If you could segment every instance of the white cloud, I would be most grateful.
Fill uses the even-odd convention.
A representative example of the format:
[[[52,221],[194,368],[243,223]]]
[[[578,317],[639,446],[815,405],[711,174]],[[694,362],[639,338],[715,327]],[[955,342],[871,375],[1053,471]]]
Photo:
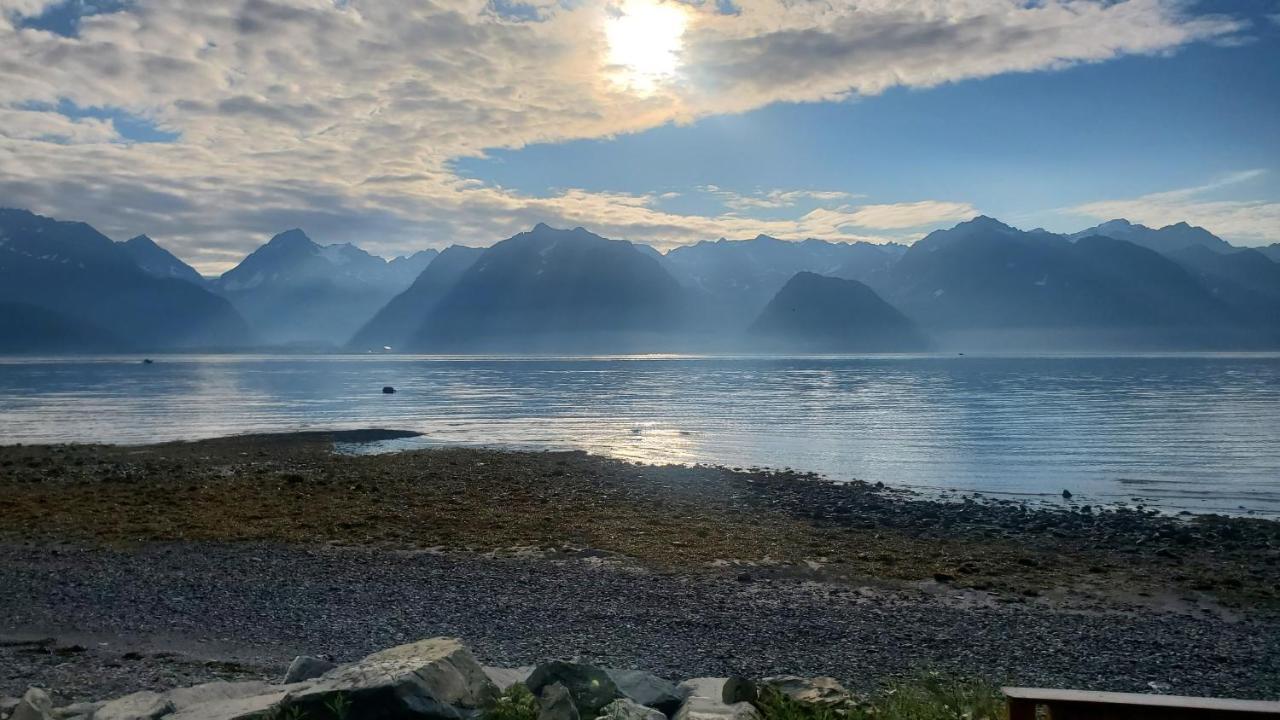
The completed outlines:
[[[1215,191],[1261,177],[1267,171],[1256,169],[1231,174],[1223,178],[1200,186],[1150,194],[1130,199],[1107,200],[1087,203],[1066,211],[1102,220],[1121,218],[1156,228],[1184,221],[1203,227],[1230,241],[1248,245],[1261,245],[1280,242],[1280,202],[1257,200],[1218,200],[1205,197]]]
[[[842,0],[828,3],[741,0],[739,14],[722,16],[708,6],[687,5],[687,27],[675,77],[637,94],[615,81],[604,29],[608,0],[536,4],[537,22],[504,18],[485,0],[227,0],[196,4],[183,0],[134,0],[121,11],[83,17],[76,38],[20,27],[16,19],[48,5],[41,0],[0,0],[0,199],[59,216],[87,220],[116,235],[150,232],[206,271],[219,269],[278,229],[302,224],[324,241],[352,240],[390,254],[457,241],[488,244],[537,220],[582,225],[616,236],[668,244],[724,235],[851,236],[849,227],[893,228],[959,213],[959,205],[935,202],[816,211],[790,220],[763,221],[668,214],[653,208],[653,198],[576,190],[551,198],[534,198],[460,179],[449,171],[449,160],[533,143],[604,137],[787,101],[818,101],[902,86],[922,87],[1009,72],[1048,70],[1125,55],[1165,52],[1190,42],[1228,38],[1243,26],[1227,17],[1186,17],[1178,0]],[[61,120],[26,108],[65,99],[81,107],[120,108],[182,135],[172,144],[119,144],[101,123]],[[742,207],[784,208],[803,199],[836,203],[840,198],[782,192],[742,198]]]

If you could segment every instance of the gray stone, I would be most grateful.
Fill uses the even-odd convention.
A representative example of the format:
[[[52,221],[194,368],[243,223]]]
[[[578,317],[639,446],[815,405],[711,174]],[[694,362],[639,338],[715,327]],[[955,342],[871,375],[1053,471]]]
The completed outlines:
[[[667,720],[667,715],[655,708],[646,706],[626,698],[620,698],[610,703],[603,708],[597,720]]]
[[[286,684],[295,683],[320,677],[337,666],[336,664],[327,660],[313,656],[299,655],[290,664],[282,681]]]
[[[104,705],[104,702],[81,702],[58,708],[53,709],[53,716],[61,720],[83,716],[89,716]]]
[[[30,687],[24,694],[20,701],[16,704],[8,720],[51,720],[53,708],[51,700],[46,692],[38,688]]]
[[[0,720],[6,720],[22,700],[20,698],[8,696],[0,697]]]
[[[171,712],[175,709],[173,703],[166,697],[158,693],[149,691],[141,691],[108,701],[93,714],[97,720],[155,720],[160,717]]]
[[[282,689],[261,695],[206,702],[192,705],[166,716],[163,720],[259,720],[275,708],[283,704],[290,693],[288,689]]]
[[[727,678],[694,678],[681,683],[677,688],[687,696],[672,720],[762,720],[759,712],[751,703],[741,702],[730,704],[723,702],[724,687]]]
[[[515,668],[505,668],[485,666],[483,670],[492,682],[497,686],[499,690],[504,692],[512,686],[519,683],[524,683],[529,677],[533,670],[533,666],[523,666]]]
[[[183,710],[196,705],[264,695],[291,689],[301,689],[302,685],[290,689],[282,686],[273,686],[261,681],[230,682],[224,681],[215,681],[194,686],[174,689],[165,693],[165,697],[171,702],[176,710]]]
[[[730,676],[726,681],[722,690],[722,701],[729,705],[739,702],[755,702],[758,698],[758,689],[754,681],[742,676]]]
[[[450,720],[475,717],[499,696],[498,690],[469,651],[455,638],[432,638],[374,653],[359,661],[333,669],[304,688],[289,694],[286,704],[291,707],[298,706],[306,715],[321,716],[326,712],[325,704],[341,694],[350,704],[350,718],[442,718]]]
[[[794,676],[775,676],[762,679],[760,684],[772,687],[798,702],[821,705],[845,705],[855,702],[854,695],[833,678],[824,676],[805,678]]]
[[[677,711],[684,698],[675,684],[650,673],[638,670],[621,670],[607,669],[606,671],[617,687],[623,697],[641,705],[656,709],[669,716]]]
[[[580,714],[569,689],[563,683],[555,682],[543,687],[540,696],[538,720],[580,720]]]
[[[616,684],[604,670],[590,664],[561,661],[553,661],[537,665],[526,682],[527,687],[536,695],[541,695],[543,688],[557,682],[564,685],[572,696],[580,717],[595,719],[604,706],[621,696]]]

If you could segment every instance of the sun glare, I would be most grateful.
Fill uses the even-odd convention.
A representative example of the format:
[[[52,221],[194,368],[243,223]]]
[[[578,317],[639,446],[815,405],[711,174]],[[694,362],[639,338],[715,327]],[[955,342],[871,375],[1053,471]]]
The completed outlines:
[[[624,0],[617,8],[617,15],[608,19],[605,28],[609,49],[609,63],[620,70],[618,81],[632,88],[644,91],[652,90],[658,82],[673,75],[678,68],[683,36],[687,22],[686,10],[677,2],[653,0]]]

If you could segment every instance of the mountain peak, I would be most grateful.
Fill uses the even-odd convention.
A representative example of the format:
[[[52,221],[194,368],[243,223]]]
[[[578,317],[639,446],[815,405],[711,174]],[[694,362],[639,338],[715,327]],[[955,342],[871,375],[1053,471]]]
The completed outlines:
[[[294,228],[275,235],[268,241],[267,246],[286,247],[317,247],[315,243],[307,236],[305,232],[298,228]]]

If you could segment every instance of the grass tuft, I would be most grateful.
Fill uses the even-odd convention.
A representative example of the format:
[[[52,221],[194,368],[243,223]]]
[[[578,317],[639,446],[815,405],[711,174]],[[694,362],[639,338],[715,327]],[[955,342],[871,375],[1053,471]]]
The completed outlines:
[[[537,697],[522,683],[517,682],[501,694],[498,699],[483,713],[483,720],[536,720],[539,713],[539,707]]]

